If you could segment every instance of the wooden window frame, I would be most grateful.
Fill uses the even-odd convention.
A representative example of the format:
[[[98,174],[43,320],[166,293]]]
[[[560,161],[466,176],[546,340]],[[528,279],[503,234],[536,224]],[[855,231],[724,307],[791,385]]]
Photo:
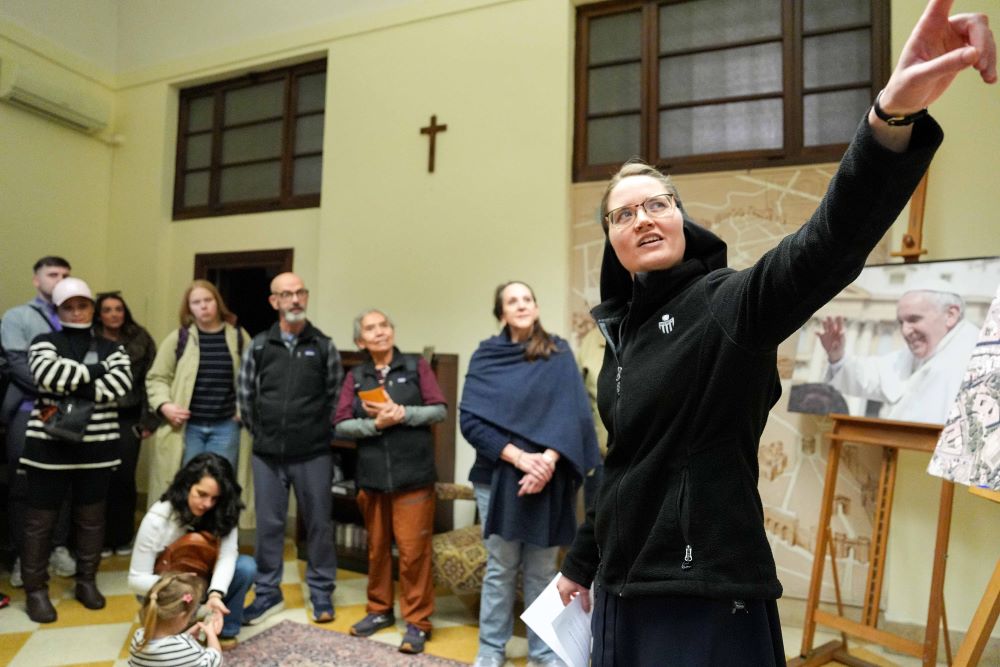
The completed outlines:
[[[690,0],[612,0],[608,2],[579,6],[576,13],[575,96],[574,107],[573,182],[606,180],[617,171],[621,163],[587,164],[588,120],[595,117],[625,115],[634,111],[603,114],[587,114],[589,69],[609,66],[607,62],[593,66],[589,64],[589,23],[591,19],[638,10],[641,14],[640,82],[640,157],[670,174],[749,169],[839,161],[847,147],[847,143],[805,147],[803,133],[802,102],[804,94],[867,89],[872,99],[891,74],[890,49],[890,0],[871,0],[871,14],[869,22],[808,31],[802,29],[802,0],[781,0],[782,50],[783,148],[736,151],[663,158],[659,156],[660,112],[671,105],[659,105],[659,10],[661,6],[686,2]],[[802,46],[805,38],[837,33],[862,28],[872,30],[870,81],[804,89]],[[720,43],[718,50],[752,45],[760,40]],[[727,98],[726,101],[744,101],[777,96],[769,94]],[[699,106],[722,100],[699,99],[696,103],[674,106]],[[697,52],[709,51],[714,47],[698,47]],[[635,61],[630,59],[609,64],[621,64]]]
[[[293,66],[278,68],[181,90],[179,103],[173,208],[173,220],[316,207],[320,206],[320,193],[296,195],[292,193],[295,158],[322,156],[322,150],[295,154],[296,121],[300,118],[325,114],[325,107],[318,111],[298,112],[297,78],[326,71],[327,64],[324,58]],[[222,130],[256,125],[280,120],[283,124],[280,163],[281,177],[279,197],[226,203],[219,202],[223,166],[227,168],[258,163],[275,162],[274,158],[258,159],[222,164]],[[224,102],[226,93],[245,86],[285,80],[285,93],[282,115],[224,126]],[[209,202],[205,205],[184,207],[185,174],[199,171],[209,173]],[[208,168],[186,169],[187,137],[197,134],[211,134],[211,158]],[[214,112],[211,130],[187,132],[191,100],[210,95],[214,97]]]

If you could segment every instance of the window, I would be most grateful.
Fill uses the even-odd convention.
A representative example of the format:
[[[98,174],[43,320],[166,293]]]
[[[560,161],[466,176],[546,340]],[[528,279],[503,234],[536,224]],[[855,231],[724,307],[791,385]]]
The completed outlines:
[[[636,155],[672,173],[747,168],[839,160],[865,110],[889,74],[888,0],[640,0],[581,6],[577,12],[576,104],[574,151],[574,180],[604,180],[625,160]]]
[[[319,206],[320,200],[326,78],[326,61],[320,60],[291,67],[277,69],[181,91],[174,202],[174,219]]]

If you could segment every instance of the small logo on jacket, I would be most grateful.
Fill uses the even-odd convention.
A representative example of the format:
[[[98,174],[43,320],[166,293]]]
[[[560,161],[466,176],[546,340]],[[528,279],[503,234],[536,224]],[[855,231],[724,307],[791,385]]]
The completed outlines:
[[[674,327],[675,321],[674,317],[673,317],[668,314],[664,314],[658,324],[658,327],[661,333],[667,334],[671,333]]]

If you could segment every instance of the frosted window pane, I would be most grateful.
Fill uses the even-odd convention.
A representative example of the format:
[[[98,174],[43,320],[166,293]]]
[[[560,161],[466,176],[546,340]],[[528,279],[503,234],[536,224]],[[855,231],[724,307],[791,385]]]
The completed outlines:
[[[607,67],[591,70],[588,77],[588,113],[596,113],[635,110],[639,110],[641,97],[640,86],[640,67],[638,63],[618,66]]]
[[[228,130],[223,133],[223,140],[222,160],[224,164],[268,158],[280,157],[281,153],[282,129],[282,122],[272,122],[232,130]]]
[[[781,45],[776,43],[680,56],[662,58],[660,64],[660,105],[753,94],[782,92],[782,58]]]
[[[640,116],[636,114],[627,116],[588,120],[588,145],[587,160],[588,164],[618,163],[640,154],[640,131],[639,122]]]
[[[866,29],[816,37],[806,38],[803,43],[803,59],[804,81],[806,88],[869,81],[871,77],[871,67],[870,50],[871,40],[870,31]]]
[[[849,143],[861,119],[872,103],[869,89],[864,89],[809,95],[803,97],[804,133],[804,142],[806,146]]]
[[[188,112],[188,132],[201,131],[211,129],[213,122],[214,96],[206,96],[193,99],[189,101]]]
[[[211,156],[211,134],[202,134],[189,137],[187,141],[186,152],[186,169],[192,169],[206,167],[210,166]]]
[[[726,0],[702,0],[698,2],[690,2],[661,6],[659,17],[660,35],[659,44],[660,52],[665,53],[678,50],[768,37],[781,38],[781,0],[760,0],[753,2]]]
[[[803,4],[803,24],[806,31],[839,27],[846,25],[871,22],[870,0],[809,0]]]
[[[637,11],[592,19],[589,24],[589,37],[590,43],[589,64],[595,64],[615,60],[640,57],[641,14]]]
[[[284,105],[284,80],[281,80],[238,89],[227,92],[225,96],[225,125],[230,125],[283,115]]]
[[[660,157],[670,157],[735,151],[777,149],[783,146],[783,117],[782,100],[776,99],[689,108],[662,112],[660,116]]]
[[[323,145],[324,117],[321,115],[298,118],[296,124],[295,149],[295,154],[322,151]]]
[[[298,90],[297,111],[300,113],[325,109],[325,94],[326,72],[312,74],[298,78]]]
[[[278,197],[280,192],[280,162],[275,162],[227,168],[221,171],[221,178],[220,199],[221,203],[228,203],[273,198]]]
[[[298,195],[319,193],[321,189],[322,165],[322,159],[319,155],[311,157],[297,158],[294,163],[293,194]]]
[[[209,172],[198,172],[185,175],[184,188],[184,207],[191,207],[207,205],[209,201]]]

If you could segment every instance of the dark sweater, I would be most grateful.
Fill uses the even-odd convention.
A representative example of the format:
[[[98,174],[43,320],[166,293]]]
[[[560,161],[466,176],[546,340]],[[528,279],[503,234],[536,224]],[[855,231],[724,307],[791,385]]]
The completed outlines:
[[[622,596],[683,594],[717,598],[777,598],[782,590],[764,529],[758,481],[757,447],[766,419],[781,393],[776,366],[776,347],[858,275],[868,255],[903,208],[943,137],[935,121],[928,119],[916,124],[908,152],[895,154],[877,144],[865,119],[820,204],[806,225],[784,239],[750,268],[739,272],[725,268],[725,243],[685,218],[686,255],[678,266],[630,278],[607,244],[602,269],[602,304],[592,311],[609,343],[598,383],[599,410],[610,435],[603,482],[597,502],[561,567],[570,580],[587,585],[595,578],[611,592]]]

